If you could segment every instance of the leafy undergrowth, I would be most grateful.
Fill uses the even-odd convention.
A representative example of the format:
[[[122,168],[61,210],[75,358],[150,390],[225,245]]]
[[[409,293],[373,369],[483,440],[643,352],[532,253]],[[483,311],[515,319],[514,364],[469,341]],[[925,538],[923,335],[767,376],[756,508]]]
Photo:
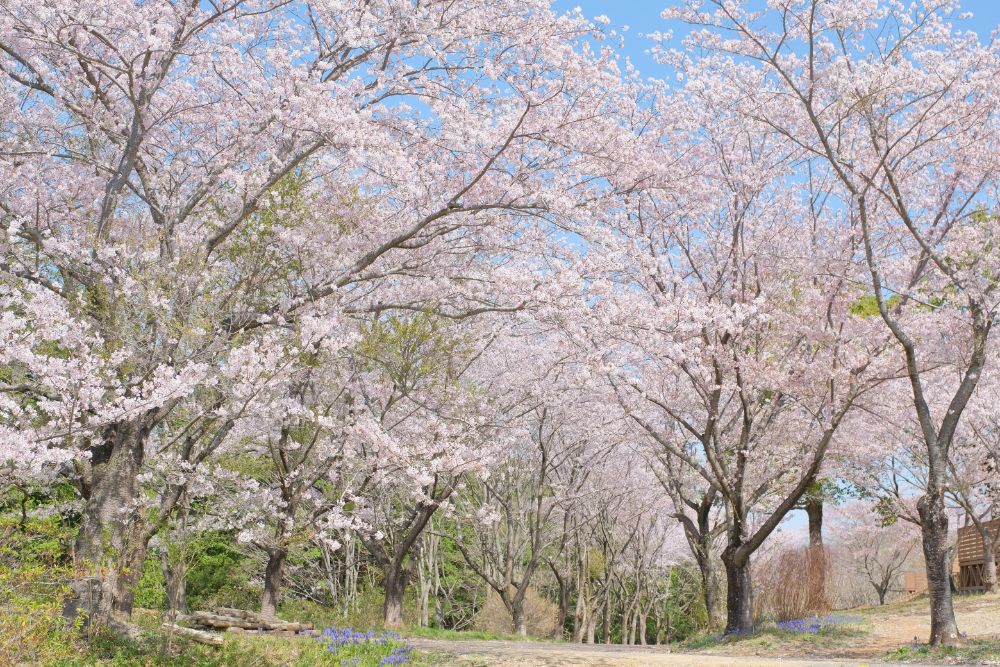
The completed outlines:
[[[79,653],[76,629],[68,626],[61,616],[61,599],[68,589],[66,585],[72,575],[72,568],[65,555],[65,546],[71,539],[76,528],[56,513],[38,516],[27,512],[35,506],[26,502],[24,517],[9,513],[0,513],[0,665],[49,664],[57,660],[71,657]]]
[[[279,667],[377,667],[392,665],[429,665],[428,657],[419,655],[395,635],[331,628],[310,638],[288,638],[259,635],[226,635],[222,647],[205,646],[176,636],[148,634],[142,641],[134,642],[107,635],[97,637],[73,656],[37,663],[57,667]]]
[[[19,594],[8,598],[0,611],[0,665],[33,665],[49,667],[378,667],[385,665],[429,665],[432,657],[418,653],[396,635],[331,628],[310,637],[280,637],[252,634],[225,634],[222,647],[208,646],[159,630],[164,614],[138,609],[132,620],[143,630],[141,641],[132,641],[107,633],[100,633],[89,641],[84,640],[78,630],[65,624],[55,602],[43,602],[46,596]],[[23,567],[16,582],[18,590],[33,590]],[[13,583],[0,574],[0,592],[10,595]]]
[[[973,639],[964,641],[960,646],[948,647],[932,647],[926,644],[915,643],[901,647],[885,656],[886,660],[898,662],[931,662],[947,664],[963,664],[1000,665],[1000,640],[977,640]]]
[[[683,650],[712,652],[721,651],[729,653],[749,653],[767,649],[768,653],[793,655],[816,654],[836,654],[839,648],[854,640],[867,635],[869,630],[864,619],[857,615],[831,614],[827,616],[763,623],[750,633],[738,634],[713,633],[700,635],[681,644]]]

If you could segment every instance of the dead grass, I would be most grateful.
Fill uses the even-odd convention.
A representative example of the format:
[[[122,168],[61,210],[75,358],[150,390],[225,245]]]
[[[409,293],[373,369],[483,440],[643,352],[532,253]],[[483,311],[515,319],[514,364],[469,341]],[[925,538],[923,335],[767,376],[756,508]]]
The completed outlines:
[[[686,650],[719,655],[869,659],[884,658],[931,661],[938,660],[950,664],[994,664],[992,656],[1000,650],[1000,595],[956,596],[955,605],[960,630],[968,636],[965,648],[943,652],[929,650],[924,647],[930,628],[928,599],[925,595],[912,600],[875,607],[852,609],[845,612],[858,617],[858,623],[822,630],[817,633],[790,633],[770,624],[750,636],[736,637],[703,636],[685,644]]]

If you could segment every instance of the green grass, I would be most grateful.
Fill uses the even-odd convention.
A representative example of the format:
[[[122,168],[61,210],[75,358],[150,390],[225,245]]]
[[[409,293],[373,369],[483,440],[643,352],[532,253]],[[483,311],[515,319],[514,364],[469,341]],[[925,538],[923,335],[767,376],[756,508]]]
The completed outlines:
[[[913,644],[904,646],[885,655],[886,660],[901,662],[946,661],[952,664],[964,663],[981,664],[1000,664],[1000,640],[966,640],[960,646],[942,647],[932,647],[926,644]]]

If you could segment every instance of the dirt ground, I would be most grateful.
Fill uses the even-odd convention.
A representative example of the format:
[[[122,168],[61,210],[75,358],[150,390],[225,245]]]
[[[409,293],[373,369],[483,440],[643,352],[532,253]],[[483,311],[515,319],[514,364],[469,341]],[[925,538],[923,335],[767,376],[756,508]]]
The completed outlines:
[[[414,639],[410,641],[416,648],[442,657],[441,665],[454,665],[458,667],[659,667],[663,666],[726,667],[733,665],[791,667],[810,667],[814,665],[825,665],[831,667],[859,667],[860,663],[856,661],[778,658],[750,656],[721,656],[686,653],[672,653],[663,648],[608,645],[581,645],[523,641],[457,641]]]
[[[506,641],[454,641],[419,639],[410,640],[416,648],[440,657],[440,664],[470,667],[650,667],[690,665],[694,667],[763,666],[788,667],[805,667],[816,665],[855,667],[872,664],[886,664],[881,659],[886,653],[908,643],[926,642],[930,629],[927,599],[919,598],[907,603],[847,612],[860,617],[861,621],[855,632],[825,637],[804,636],[801,641],[780,641],[763,636],[720,646],[713,646],[697,652],[680,653],[664,647],[635,647],[611,645],[578,645],[562,643]],[[973,598],[956,598],[956,612],[960,628],[969,638],[1000,639],[1000,596],[978,596]]]

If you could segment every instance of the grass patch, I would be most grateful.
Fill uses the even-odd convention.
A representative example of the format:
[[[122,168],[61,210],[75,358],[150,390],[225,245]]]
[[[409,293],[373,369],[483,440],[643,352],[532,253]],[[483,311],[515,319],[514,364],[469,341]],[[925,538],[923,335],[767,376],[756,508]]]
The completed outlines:
[[[1000,640],[965,640],[960,646],[937,646],[933,647],[927,644],[913,643],[886,654],[886,660],[902,662],[942,661],[954,664],[968,663],[977,664],[1000,664]]]
[[[555,641],[550,639],[511,634],[472,630],[458,631],[438,628],[422,627],[413,627],[406,630],[406,636],[440,640],[454,641],[471,640],[484,640],[488,641],[497,640],[522,641]]]
[[[680,644],[685,651],[700,651],[721,649],[734,650],[781,648],[794,651],[821,651],[835,649],[851,640],[866,636],[869,632],[867,621],[859,616],[832,615],[813,619],[800,619],[792,621],[761,623],[752,633],[736,634],[708,633],[698,635]]]

